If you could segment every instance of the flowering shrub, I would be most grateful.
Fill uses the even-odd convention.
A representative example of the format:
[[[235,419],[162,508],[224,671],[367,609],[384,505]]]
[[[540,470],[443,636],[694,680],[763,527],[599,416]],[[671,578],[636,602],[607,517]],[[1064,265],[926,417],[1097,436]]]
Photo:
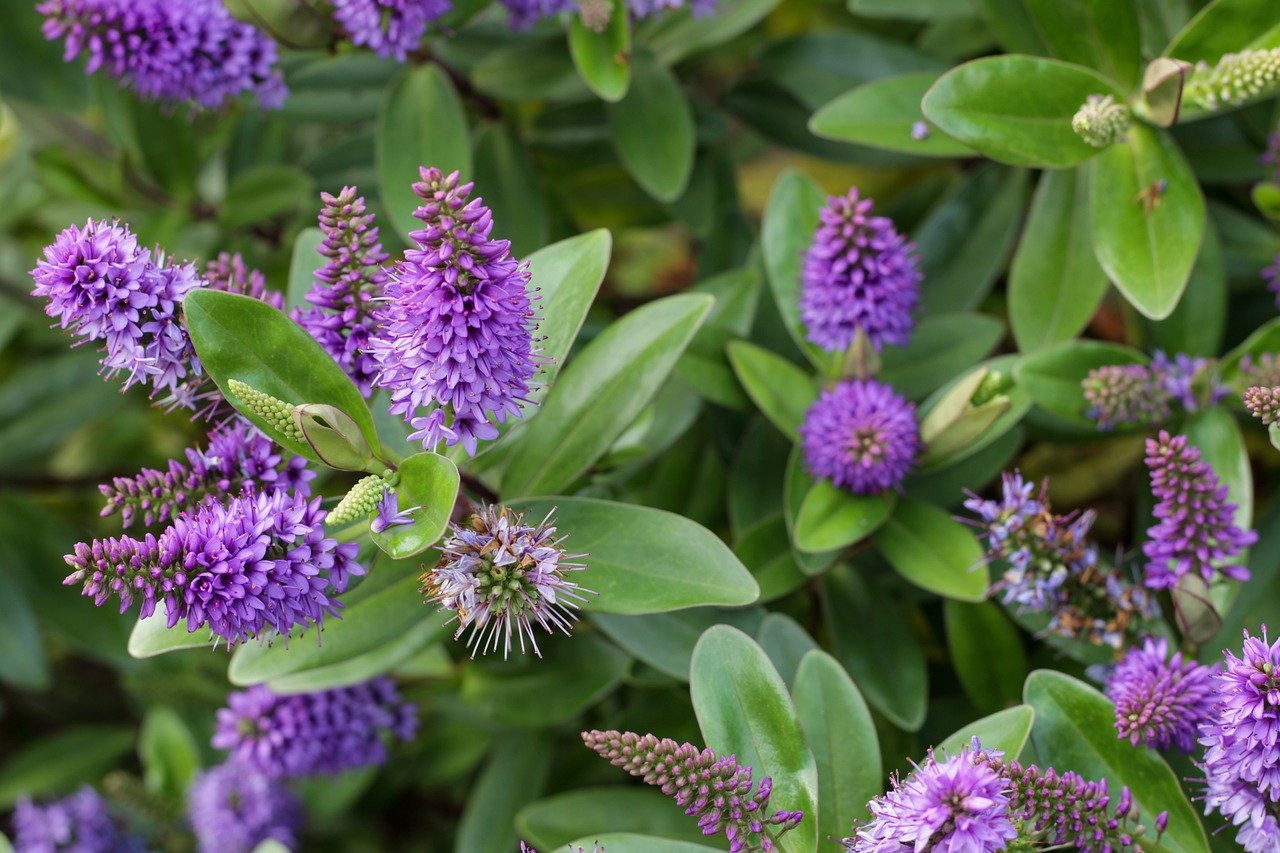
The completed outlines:
[[[18,853],[122,851],[454,850],[470,853],[1156,851],[1280,850],[1280,640],[1280,509],[1269,487],[1280,468],[1280,2],[1263,0],[14,0],[0,25],[0,623],[0,831]]]

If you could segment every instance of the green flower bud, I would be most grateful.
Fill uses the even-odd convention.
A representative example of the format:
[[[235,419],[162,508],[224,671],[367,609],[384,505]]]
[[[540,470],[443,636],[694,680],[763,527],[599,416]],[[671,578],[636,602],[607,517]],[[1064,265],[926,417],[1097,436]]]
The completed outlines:
[[[1217,110],[1225,105],[1238,106],[1261,95],[1280,84],[1280,47],[1267,50],[1250,50],[1223,56],[1216,66],[1211,67],[1204,63],[1198,64],[1187,85],[1186,97],[1208,110]]]
[[[235,379],[228,381],[228,388],[252,414],[264,421],[279,433],[300,444],[307,444],[306,439],[294,418],[294,411],[297,407],[269,395]]]
[[[1089,95],[1086,102],[1076,113],[1072,120],[1072,126],[1076,133],[1090,145],[1097,148],[1104,148],[1122,140],[1130,125],[1130,112],[1127,106],[1116,101],[1112,95]]]
[[[387,485],[386,479],[379,475],[370,475],[363,478],[352,487],[325,519],[326,525],[343,525],[367,516],[375,512]]]

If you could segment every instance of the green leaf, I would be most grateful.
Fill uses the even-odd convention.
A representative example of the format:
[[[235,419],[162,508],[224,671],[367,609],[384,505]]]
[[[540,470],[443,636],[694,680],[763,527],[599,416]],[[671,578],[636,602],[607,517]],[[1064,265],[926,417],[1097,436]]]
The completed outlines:
[[[1254,503],[1251,465],[1239,424],[1228,411],[1220,407],[1211,407],[1190,416],[1183,429],[1190,444],[1201,450],[1202,457],[1228,489],[1227,500],[1235,505],[1234,523],[1243,530],[1252,529]],[[1225,613],[1242,590],[1241,584],[1215,585],[1210,596],[1219,613]],[[1241,559],[1247,559],[1247,553]]]
[[[1091,370],[1108,365],[1143,364],[1148,360],[1139,352],[1131,348],[1090,339],[1064,342],[1024,356],[1015,365],[1014,374],[1017,384],[1026,390],[1037,404],[1056,415],[1079,425],[1091,426],[1095,423],[1084,415],[1087,408],[1081,383]]]
[[[29,690],[43,690],[49,687],[50,677],[36,616],[26,595],[12,573],[12,567],[6,565],[0,573],[0,678],[13,687]]]
[[[785,518],[779,513],[744,530],[734,546],[734,553],[751,572],[760,587],[760,602],[771,601],[790,593],[804,584],[809,577],[802,568],[793,550]]]
[[[1174,309],[1185,288],[1200,247],[1205,227],[1205,203],[1196,178],[1170,135],[1138,124],[1128,132],[1124,143],[1110,146],[1093,165],[1090,189],[1090,215],[1095,253],[1103,269],[1130,303],[1144,315],[1157,320],[1168,316]],[[1164,182],[1158,201],[1147,201],[1147,195],[1158,182]]]
[[[1249,357],[1255,361],[1263,354],[1280,352],[1280,318],[1273,318],[1260,326],[1241,343],[1222,358],[1220,372],[1224,382],[1235,385],[1242,385],[1240,365],[1245,357]]]
[[[324,665],[271,679],[267,685],[278,695],[314,692],[357,684],[400,667],[428,646],[447,635],[448,629],[441,619],[427,619],[414,625],[399,635],[366,652],[328,665]]]
[[[1268,0],[1215,0],[1206,5],[1178,34],[1164,51],[1164,55],[1194,63],[1202,61],[1213,64],[1226,54],[1252,49],[1265,49],[1280,46],[1280,7]]]
[[[139,736],[138,749],[147,788],[173,803],[182,803],[189,782],[200,766],[199,749],[192,733],[176,712],[166,706],[156,706],[147,711]]]
[[[1049,55],[1049,50],[1042,36],[1038,31],[1023,0],[974,0],[974,6],[981,11],[986,25],[1002,47],[1008,52],[1045,56]]]
[[[321,462],[310,446],[285,436],[242,406],[228,393],[227,382],[233,378],[289,404],[317,403],[335,406],[354,420],[376,454],[379,444],[371,413],[360,392],[333,359],[307,332],[279,311],[261,301],[242,295],[205,289],[189,292],[184,301],[185,323],[201,363],[227,399],[269,437],[296,454]]]
[[[314,185],[309,175],[294,167],[272,165],[254,167],[239,174],[231,182],[218,211],[218,222],[224,229],[236,229],[297,211],[302,204],[310,202],[314,194]]]
[[[583,606],[592,611],[633,615],[655,613],[700,606],[742,606],[756,601],[760,590],[752,576],[720,539],[699,524],[676,514],[647,507],[576,497],[556,497],[509,501],[509,507],[539,520],[552,510],[557,528],[570,535],[566,545],[573,552],[585,552],[586,571],[579,573],[582,585],[597,592]]]
[[[512,661],[481,661],[468,666],[463,671],[459,696],[465,705],[492,722],[519,728],[540,728],[568,722],[611,692],[622,680],[630,667],[630,658],[610,643],[590,634],[568,637],[556,634],[537,641],[544,657],[522,656]],[[513,641],[516,651],[522,647]]]
[[[973,60],[943,75],[926,94],[922,104],[925,115],[947,134],[991,158],[1008,164],[1042,168],[1065,168],[1087,160],[1099,152],[1074,133],[1070,120],[1090,94],[1110,94],[1123,102],[1124,96],[1109,80],[1084,67],[1045,58],[1011,55]]]
[[[731,626],[710,627],[696,645],[691,666],[690,694],[706,745],[721,755],[735,754],[741,764],[751,766],[758,776],[769,775],[774,781],[772,802],[780,808],[805,811],[804,821],[780,840],[783,851],[813,851],[817,843],[817,767],[802,732],[798,715],[782,680],[761,648],[751,638]]]
[[[688,681],[691,657],[697,641],[708,628],[718,624],[729,624],[753,635],[762,623],[763,609],[756,607],[729,609],[706,607],[635,616],[627,616],[592,612],[591,619],[603,632],[634,657],[657,670],[681,681]]]
[[[1021,689],[1028,670],[1027,658],[1019,633],[997,605],[991,602],[969,603],[949,600],[944,603],[945,629],[948,647],[955,671],[967,695],[979,711],[991,713],[1018,703],[1021,699]]]
[[[692,172],[696,138],[692,111],[677,78],[668,68],[656,61],[648,51],[641,50],[632,55],[633,75],[630,90],[618,103],[609,105],[607,110],[613,138],[622,163],[645,191],[660,201],[673,201],[682,195]],[[615,17],[627,20],[626,13],[615,13]]]
[[[82,784],[95,784],[134,748],[135,734],[131,727],[92,725],[65,729],[57,734],[25,742],[19,751],[8,759],[0,770],[0,808],[9,809],[21,797],[42,797],[47,794],[68,793]]]
[[[188,632],[185,621],[181,621],[172,628],[166,627],[166,605],[160,603],[154,616],[136,622],[129,637],[127,648],[130,655],[135,658],[143,659],[174,651],[196,648],[205,648],[211,646],[213,638],[210,632],[206,630]]]
[[[532,737],[525,733],[509,735],[495,745],[488,762],[475,781],[458,826],[457,849],[477,853],[508,853],[517,847],[519,841],[514,824],[515,816],[528,803],[540,795],[546,786],[552,758],[551,743],[546,737]]]
[[[850,674],[869,703],[896,725],[908,731],[917,731],[924,722],[927,703],[927,681],[924,654],[903,613],[876,579],[874,587],[865,573],[837,569],[827,574],[823,582],[823,618],[831,634],[834,654]]]
[[[798,440],[797,429],[809,408],[818,397],[818,387],[814,379],[790,361],[748,341],[731,341],[727,347],[729,360],[740,383],[761,412],[792,441]]]
[[[421,202],[411,186],[420,179],[419,167],[439,167],[446,175],[455,170],[461,172],[464,181],[473,174],[468,124],[459,97],[445,72],[435,65],[408,66],[389,90],[379,115],[376,131],[376,155],[379,184],[384,207],[401,238],[408,241],[410,233],[422,225],[411,215]]]
[[[822,651],[816,650],[807,654],[801,661],[793,689],[793,698],[806,740],[815,758],[818,777],[818,838],[842,838],[857,821],[869,819],[869,813],[865,804],[882,792],[883,769],[875,725],[865,701],[849,676],[834,658]]]
[[[412,523],[392,525],[380,532],[372,531],[370,535],[375,544],[394,559],[399,560],[414,556],[433,546],[447,528],[459,490],[460,476],[456,465],[445,457],[432,453],[419,453],[405,460],[399,467],[400,480],[395,489],[400,511],[408,513]]]
[[[827,200],[827,195],[806,175],[790,170],[783,173],[775,183],[765,208],[761,228],[761,243],[766,273],[782,321],[797,346],[815,367],[824,370],[833,361],[833,357],[809,342],[801,317],[799,301],[803,258],[820,223],[820,213]]]
[[[1097,690],[1063,673],[1039,669],[1028,676],[1024,689],[1025,701],[1036,709],[1032,739],[1039,758],[1059,771],[1072,770],[1089,779],[1106,779],[1113,791],[1128,786],[1148,833],[1154,837],[1154,820],[1161,811],[1169,811],[1168,827],[1161,839],[1161,847],[1173,853],[1198,853],[1209,849],[1203,826],[1181,788],[1176,775],[1156,752],[1148,748],[1135,747],[1115,737],[1113,705]]]
[[[932,72],[920,72],[878,79],[852,89],[824,106],[815,113],[809,123],[810,130],[818,136],[893,151],[922,156],[947,157],[971,156],[976,152],[927,123],[921,109],[921,100],[940,75]],[[922,139],[915,138],[914,127],[923,121],[930,132]]]
[[[568,845],[570,849],[589,849],[599,844],[610,853],[703,853],[718,849],[691,842],[662,838],[636,833],[615,832],[611,833],[593,834],[577,838]]]
[[[528,256],[526,261],[530,271],[530,290],[539,294],[536,309],[541,318],[536,333],[544,339],[538,344],[538,353],[547,360],[535,378],[543,387],[534,390],[531,399],[538,400],[545,395],[545,388],[552,384],[565,361],[604,278],[611,257],[612,237],[607,229],[597,229],[544,247]]]
[[[1228,285],[1221,239],[1211,220],[1206,228],[1205,237],[1185,291],[1174,312],[1162,321],[1148,323],[1150,338],[1148,346],[1171,352],[1187,353],[1193,355],[1214,356],[1220,353],[1227,315]]]
[[[1004,336],[1004,328],[1000,321],[988,315],[973,313],[957,313],[926,317],[916,328],[907,348],[887,347],[882,354],[883,367],[878,379],[891,385],[900,393],[909,398],[920,398],[939,387],[949,379],[965,372],[992,352]]]
[[[798,445],[792,448],[784,475],[783,489],[784,505],[784,519],[791,541],[794,542],[797,520],[805,498],[812,489],[816,481],[808,473],[802,457],[801,449]],[[828,568],[839,555],[838,549],[820,554],[806,554],[796,550],[795,557],[802,571],[809,575],[820,574]]]
[[[1008,405],[995,421],[962,449],[948,452],[941,458],[934,458],[931,451],[921,458],[916,471],[908,476],[908,491],[935,472],[945,471],[954,472],[960,467],[959,463],[973,456],[1007,435],[1018,424],[1031,408],[1032,400],[1025,390],[1015,383],[981,408],[1005,401]],[[998,373],[1008,378],[1017,360],[1017,356],[1005,355],[981,363],[973,372],[959,376],[933,393],[918,408],[918,418],[922,426],[922,438],[925,425],[931,425],[936,410],[962,383],[966,382],[976,373]],[[976,483],[963,482],[964,487],[974,487]],[[944,432],[940,440],[948,439],[950,433]],[[972,415],[980,410],[970,409]],[[922,492],[923,495],[930,496],[931,492]],[[954,495],[959,496],[959,485]]]
[[[819,553],[843,548],[869,536],[884,524],[894,509],[896,497],[892,491],[874,495],[855,495],[823,479],[815,482],[806,495],[796,518],[794,540],[797,548],[808,553]]]
[[[541,180],[528,143],[510,126],[493,122],[484,125],[478,130],[475,146],[475,184],[483,190],[483,197],[503,238],[510,240],[512,255],[523,259],[536,249],[547,244],[550,228],[551,213],[548,207],[546,190]]]
[[[983,748],[1001,750],[1009,759],[1016,759],[1029,739],[1035,718],[1035,710],[1031,705],[1021,704],[997,712],[966,725],[939,743],[936,748],[939,753],[955,755],[964,747],[970,745],[973,737],[978,737]]]
[[[1088,169],[1070,171],[1046,171],[1042,175],[1033,198],[1029,217],[1013,260],[1009,275],[1009,315],[1013,333],[1020,350],[1030,351],[1073,338],[1088,324],[1107,290],[1108,278],[1093,253],[1092,233],[1089,224]]]
[[[643,29],[644,40],[664,64],[670,66],[695,53],[699,53],[730,40],[754,26],[778,5],[781,0],[736,0],[717,11],[715,16],[693,17],[687,8],[652,18]]]
[[[539,850],[562,851],[573,839],[590,837],[594,840],[602,835],[623,832],[642,832],[659,838],[695,843],[703,838],[694,818],[684,815],[681,809],[672,808],[672,801],[657,790],[633,787],[619,788],[595,788],[567,791],[530,803],[517,814],[515,823],[522,837]]]
[[[316,227],[308,227],[299,232],[293,245],[286,296],[286,308],[291,311],[296,308],[309,306],[306,298],[315,279],[315,273],[325,265],[328,259],[319,253],[318,249],[325,239],[323,231]]]
[[[602,99],[609,102],[618,102],[627,93],[631,71],[630,62],[631,52],[630,16],[624,0],[611,0],[612,11],[608,24],[603,32],[595,32],[583,23],[580,15],[571,16],[569,24],[569,50],[575,66],[589,88]]]
[[[906,579],[919,587],[946,597],[963,601],[985,601],[988,585],[988,576],[981,546],[969,527],[953,519],[950,514],[931,503],[906,499],[899,502],[892,515],[874,535],[875,545],[888,562]]]
[[[858,16],[926,21],[956,17],[965,17],[971,13],[967,7],[958,5],[948,0],[847,0],[848,10]],[[843,826],[842,831],[849,828]],[[841,837],[838,832],[835,837]]]
[[[805,629],[789,616],[782,613],[766,613],[755,635],[756,641],[765,652],[788,689],[793,689],[801,660],[810,652],[818,649],[817,644]]]
[[[493,97],[513,101],[562,100],[582,98],[590,94],[563,46],[560,38],[523,40],[488,52],[472,68],[471,79],[478,90]]]
[[[598,335],[568,366],[522,434],[502,483],[502,494],[514,496],[553,493],[563,489],[588,470],[643,409],[664,382],[714,302],[707,295],[684,294],[657,300],[630,312]]]
[[[1129,90],[1138,84],[1141,71],[1141,48],[1136,0],[1022,0],[1033,24],[1045,42],[1050,56],[1094,69],[1117,83],[1122,89]]]

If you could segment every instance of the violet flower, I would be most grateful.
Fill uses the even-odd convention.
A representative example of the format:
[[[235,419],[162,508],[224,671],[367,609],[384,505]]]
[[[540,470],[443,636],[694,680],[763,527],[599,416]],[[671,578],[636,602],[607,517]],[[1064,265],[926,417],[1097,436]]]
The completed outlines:
[[[75,793],[54,801],[36,804],[28,797],[20,798],[15,807],[13,822],[15,831],[14,848],[19,853],[141,853],[146,849],[140,838],[124,831],[112,815],[108,803],[92,788],[85,786]]]
[[[1213,703],[1212,669],[1184,659],[1180,651],[1170,657],[1167,639],[1147,637],[1141,646],[1131,648],[1109,677],[1106,686],[1106,694],[1115,704],[1115,725],[1120,738],[1162,750],[1173,746],[1185,753],[1195,749],[1200,724],[1208,719]]]
[[[382,57],[404,62],[409,54],[418,48],[426,32],[427,24],[452,10],[452,0],[334,0],[334,17],[354,44],[366,46]]]
[[[264,841],[273,840],[290,849],[296,849],[298,834],[305,822],[301,801],[288,788],[250,768],[232,762],[220,765],[200,774],[192,781],[188,795],[188,818],[196,837],[200,853],[250,853]]]
[[[899,485],[914,465],[920,446],[914,405],[895,393],[891,387],[873,380],[859,381],[843,381],[823,392],[807,411],[799,430],[807,469],[813,476],[831,481],[836,486],[861,495],[873,494]]]

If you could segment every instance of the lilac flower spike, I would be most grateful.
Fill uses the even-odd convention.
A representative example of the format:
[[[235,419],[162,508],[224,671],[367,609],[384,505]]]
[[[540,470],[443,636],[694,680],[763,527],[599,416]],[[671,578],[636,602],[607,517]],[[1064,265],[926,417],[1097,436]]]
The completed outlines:
[[[199,775],[192,781],[188,796],[188,817],[196,836],[200,853],[251,853],[263,841],[274,840],[290,849],[296,849],[297,835],[305,821],[301,802],[288,788],[251,769],[232,762],[220,765]]]
[[[521,30],[530,28],[542,18],[551,17],[566,11],[572,11],[577,5],[577,0],[501,0],[508,11],[512,28]]]
[[[1182,576],[1195,572],[1209,583],[1217,576],[1243,581],[1250,578],[1249,569],[1233,561],[1258,539],[1255,531],[1237,528],[1234,521],[1236,506],[1227,500],[1227,487],[1201,458],[1199,449],[1189,445],[1186,437],[1161,431],[1158,438],[1146,440],[1146,463],[1150,473],[1152,490],[1158,502],[1153,512],[1158,523],[1148,530],[1148,539],[1143,548],[1146,557],[1145,584],[1152,589],[1172,588]]]
[[[843,352],[851,346],[859,329],[863,331],[878,351],[885,343],[906,346],[915,323],[912,315],[916,307],[922,279],[912,247],[887,218],[871,216],[872,200],[860,198],[856,187],[845,196],[831,198],[821,213],[821,221],[804,261],[800,305],[809,340],[828,351]]]
[[[1180,652],[1175,652],[1170,658],[1167,639],[1147,637],[1141,647],[1132,647],[1107,680],[1106,693],[1115,704],[1115,725],[1120,738],[1162,750],[1173,746],[1185,753],[1195,749],[1200,724],[1209,718],[1213,702],[1212,670],[1191,660],[1184,660]]]
[[[44,32],[47,39],[65,39],[65,62],[87,53],[87,74],[101,70],[145,99],[172,104],[190,103],[203,109],[219,109],[244,93],[253,93],[264,108],[281,107],[287,93],[277,64],[276,42],[257,29],[232,17],[220,0],[47,0],[36,8],[46,17]]]
[[[533,629],[535,623],[550,634],[556,630],[569,635],[578,605],[590,592],[569,579],[569,573],[585,570],[586,566],[576,560],[587,555],[565,553],[550,514],[538,525],[525,525],[523,518],[504,507],[484,506],[471,516],[468,527],[453,525],[450,536],[439,547],[442,559],[422,576],[422,591],[429,601],[456,613],[458,637],[470,628],[468,643],[474,657],[477,652],[487,653],[502,646],[504,658],[510,653],[513,633],[524,652],[526,637],[537,655],[541,656]]]
[[[377,504],[377,513],[371,524],[371,530],[376,533],[381,533],[393,526],[413,524],[411,514],[422,507],[413,507],[401,511],[398,506],[398,494],[390,488],[384,488],[383,493]]]
[[[320,497],[309,501],[302,495],[278,491],[267,493],[248,492],[223,504],[208,500],[195,511],[181,514],[159,537],[148,534],[141,540],[124,537],[81,543],[64,559],[73,570],[63,583],[80,585],[98,606],[116,595],[123,613],[137,597],[142,600],[140,618],[151,617],[159,600],[165,603],[170,628],[184,620],[190,633],[204,626],[230,646],[269,632],[287,637],[293,628],[320,624],[326,614],[336,615],[341,605],[332,597],[346,590],[351,575],[363,575],[364,569],[354,560],[358,545],[325,538]]]
[[[145,848],[140,838],[124,833],[111,815],[108,804],[96,791],[86,786],[75,793],[56,801],[38,805],[26,796],[17,802],[13,818],[15,832],[14,845],[18,853],[57,853],[62,850],[77,853],[141,853]]]
[[[1270,426],[1280,421],[1280,387],[1272,386],[1268,387],[1251,387],[1245,390],[1243,397],[1243,403],[1246,409],[1264,425]]]
[[[334,0],[334,17],[354,44],[366,46],[382,57],[404,62],[409,54],[418,48],[425,34],[428,23],[437,19],[451,10],[452,0]]]
[[[533,351],[535,318],[528,290],[529,270],[510,256],[508,241],[491,239],[492,215],[479,199],[469,200],[472,184],[460,184],[457,172],[446,177],[438,168],[424,168],[414,190],[425,202],[413,214],[427,226],[410,234],[418,248],[409,249],[385,289],[386,301],[376,316],[379,326],[370,347],[380,366],[376,385],[391,389],[391,413],[400,415],[416,429],[409,439],[422,441],[425,449],[460,443],[474,455],[478,440],[497,438],[496,422],[521,414],[521,403],[527,403],[532,380],[540,362]]]
[[[914,465],[920,446],[914,405],[897,395],[890,386],[871,380],[842,382],[823,392],[807,412],[799,429],[806,465],[813,476],[829,480],[838,487],[862,495],[874,494],[899,485]]]
[[[1164,383],[1148,366],[1140,364],[1105,365],[1091,370],[1082,382],[1083,394],[1088,406],[1086,415],[1097,422],[1099,430],[1109,430],[1118,425],[1133,424],[1159,424],[1171,416],[1171,396]]]
[[[730,843],[730,851],[772,851],[779,836],[798,825],[803,818],[803,812],[778,810],[769,815],[768,804],[772,790],[772,780],[766,776],[754,787],[752,768],[739,764],[734,756],[720,758],[710,749],[701,749],[690,743],[680,744],[668,738],[611,730],[582,732],[584,743],[612,764],[660,789],[684,808],[687,815],[697,817],[699,827],[705,836],[724,835]]]
[[[222,252],[214,259],[206,263],[204,274],[205,282],[210,289],[244,295],[267,304],[278,310],[284,310],[285,295],[279,291],[274,291],[267,288],[265,275],[259,270],[248,267],[242,255]]]
[[[1247,853],[1269,853],[1280,848],[1280,756],[1275,748],[1280,735],[1280,641],[1269,643],[1264,625],[1261,639],[1244,632],[1243,655],[1238,658],[1229,650],[1225,651],[1226,665],[1213,673],[1216,702],[1211,719],[1200,726],[1200,743],[1206,747],[1202,766],[1206,784],[1204,799],[1206,815],[1216,810],[1238,829],[1236,839]]]
[[[278,695],[262,684],[228,695],[228,707],[218,711],[213,747],[231,751],[231,760],[275,780],[319,774],[331,774],[384,763],[388,757],[384,736],[392,735],[405,742],[413,739],[417,726],[417,707],[402,700],[393,680],[383,677],[352,686],[295,695]]]

